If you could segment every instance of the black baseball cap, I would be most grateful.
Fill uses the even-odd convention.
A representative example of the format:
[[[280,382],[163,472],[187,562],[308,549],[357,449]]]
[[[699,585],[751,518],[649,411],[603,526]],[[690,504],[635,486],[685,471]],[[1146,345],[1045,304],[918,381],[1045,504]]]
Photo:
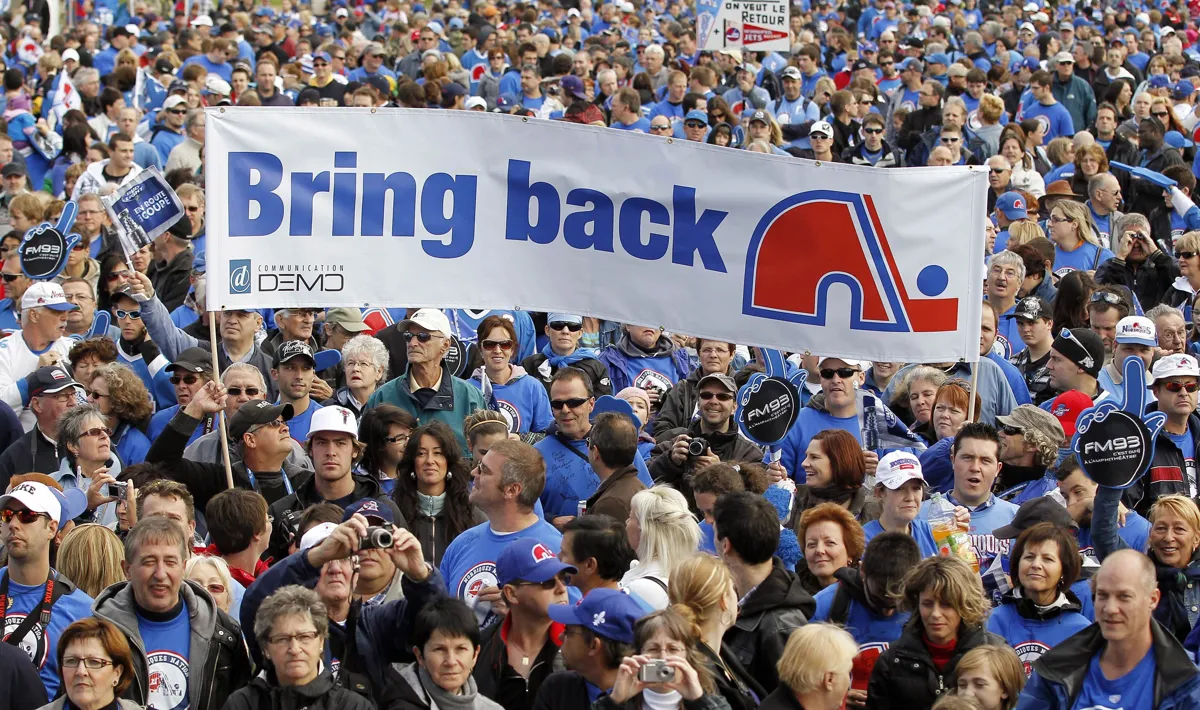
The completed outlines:
[[[200,374],[211,374],[213,370],[211,355],[208,350],[197,347],[193,347],[183,350],[172,363],[165,368],[168,373],[177,370]]]
[[[17,176],[24,176],[28,174],[24,163],[14,162],[8,162],[0,171],[0,176],[4,177]]]
[[[1019,507],[1010,524],[997,528],[992,531],[993,536],[998,539],[1015,539],[1026,529],[1040,523],[1048,522],[1065,529],[1073,530],[1077,527],[1066,508],[1048,496],[1040,496],[1026,501]]]
[[[230,436],[235,442],[240,441],[250,428],[256,425],[272,423],[277,417],[287,421],[293,417],[294,409],[290,403],[275,404],[262,400],[254,400],[241,405],[230,421],[229,430]]]
[[[39,368],[29,375],[26,380],[30,397],[57,393],[70,388],[81,388],[81,386],[64,367],[52,365]]]
[[[272,366],[277,367],[281,364],[297,357],[306,357],[315,368],[315,356],[310,346],[306,343],[302,341],[285,341],[278,346],[276,350]]]
[[[1014,312],[1006,317],[1029,321],[1034,321],[1040,319],[1052,319],[1053,317],[1050,304],[1040,297],[1034,296],[1029,296],[1018,301],[1015,307]]]

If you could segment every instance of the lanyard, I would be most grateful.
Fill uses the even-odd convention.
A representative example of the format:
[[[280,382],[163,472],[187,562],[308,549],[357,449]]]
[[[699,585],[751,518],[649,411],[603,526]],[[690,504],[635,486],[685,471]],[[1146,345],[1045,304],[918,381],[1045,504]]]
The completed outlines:
[[[281,476],[286,493],[286,495],[293,495],[294,492],[292,484],[285,471],[281,468]],[[252,489],[257,492],[260,492],[257,485],[256,479],[253,473],[247,467],[246,473],[251,485]]]
[[[56,573],[48,578],[45,587],[45,594],[43,600],[39,605],[41,609],[39,620],[43,628],[48,630],[52,607],[52,602]],[[6,621],[8,606],[8,599],[9,577],[6,570],[0,583],[0,632],[1,634]],[[38,608],[34,608],[30,613],[31,616]]]

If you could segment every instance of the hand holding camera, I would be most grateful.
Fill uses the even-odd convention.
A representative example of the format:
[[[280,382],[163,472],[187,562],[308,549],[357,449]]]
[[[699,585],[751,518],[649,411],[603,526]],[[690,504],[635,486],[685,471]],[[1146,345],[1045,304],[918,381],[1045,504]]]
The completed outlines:
[[[704,694],[696,671],[687,661],[676,657],[669,657],[665,659],[653,659],[642,654],[624,658],[619,668],[611,697],[618,704],[622,704],[648,688],[660,692],[679,691],[684,700],[693,701],[698,699]]]

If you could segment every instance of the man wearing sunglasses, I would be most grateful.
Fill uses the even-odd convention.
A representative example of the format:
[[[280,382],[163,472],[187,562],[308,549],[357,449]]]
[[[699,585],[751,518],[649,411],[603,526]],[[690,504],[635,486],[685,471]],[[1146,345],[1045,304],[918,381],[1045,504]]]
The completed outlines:
[[[1155,499],[1170,493],[1177,493],[1194,498],[1198,490],[1196,461],[1200,459],[1200,418],[1195,413],[1200,382],[1200,365],[1192,354],[1168,355],[1159,360],[1152,370],[1150,390],[1157,399],[1157,410],[1166,414],[1166,422],[1157,437],[1153,460],[1150,465],[1155,475],[1147,490],[1142,490],[1144,482],[1136,483],[1131,492],[1146,503],[1138,506],[1139,512]]]
[[[50,566],[51,547],[59,528],[63,510],[62,501],[43,483],[25,481],[0,498],[0,538],[8,552],[8,566],[0,569],[0,609],[5,635],[21,639],[15,645],[23,651],[38,671],[49,698],[57,694],[60,683],[57,642],[60,635],[73,622],[91,616],[92,599]]]
[[[862,125],[863,141],[843,154],[843,159],[853,164],[860,165],[868,165],[881,168],[899,166],[899,160],[883,137],[885,132],[884,119],[879,113],[869,113],[863,120]]]
[[[152,131],[149,141],[158,151],[164,166],[168,159],[171,151],[185,140],[183,126],[188,110],[185,97],[175,94],[167,97],[158,115],[159,119],[158,124]]]
[[[480,390],[466,381],[453,376],[444,360],[451,347],[451,325],[448,317],[439,309],[420,309],[395,326],[406,342],[407,370],[375,391],[368,400],[366,410],[381,404],[390,404],[401,408],[413,415],[421,425],[436,420],[448,424],[463,448],[464,455],[470,455],[470,450],[462,432],[463,420],[473,411],[486,407]]]
[[[1105,355],[1103,342],[1100,336],[1088,328],[1063,329],[1054,340],[1047,365],[1051,388],[1060,393],[1077,389],[1096,403],[1110,397],[1100,386],[1097,380],[1102,369]],[[1049,400],[1040,406],[1050,412],[1053,400]]]
[[[147,432],[148,437],[152,442],[159,436],[180,409],[188,405],[195,394],[214,378],[210,352],[204,349],[197,347],[188,349],[179,354],[175,362],[164,365],[157,360],[166,360],[160,356],[149,365],[161,369],[161,374],[166,376],[173,391],[175,404],[162,408],[152,416]],[[216,429],[216,422],[214,416],[207,416],[191,435],[188,444],[194,441],[202,435]]]
[[[1013,410],[1009,415],[998,417],[997,422],[1001,440],[1000,457],[1002,468],[996,485],[998,490],[1006,491],[1019,486],[1024,486],[1016,495],[1010,498],[1011,502],[1019,505],[1025,501],[1045,495],[1056,487],[1056,481],[1048,469],[1054,465],[1058,457],[1060,448],[1067,444],[1066,437],[1059,420],[1052,414],[1036,406],[1024,404]]]
[[[713,464],[721,462],[732,464],[762,461],[763,454],[760,448],[741,435],[733,416],[736,410],[737,387],[732,377],[722,371],[703,376],[699,381],[697,391],[697,417],[684,427],[663,431],[656,437],[659,442],[652,453],[648,469],[654,481],[672,484],[690,501],[694,500],[690,484],[691,474]],[[705,442],[703,453],[693,454],[689,447],[695,441]]]
[[[41,282],[31,285],[21,297],[21,329],[0,342],[0,397],[19,414],[26,432],[33,428],[35,419],[34,412],[25,408],[28,401],[28,390],[22,387],[24,379],[40,367],[69,362],[69,353],[76,340],[65,336],[67,312],[79,309],[76,305],[67,301],[61,286],[56,283]]]
[[[118,361],[135,372],[151,394],[160,413],[180,402],[180,394],[175,383],[171,382],[170,362],[147,336],[145,324],[141,317],[141,305],[124,291],[117,291],[110,298],[112,305],[112,321],[119,334],[114,340]],[[156,427],[152,419],[151,431],[159,431],[169,418],[168,414]],[[208,351],[204,349],[204,357],[209,358]]]
[[[553,376],[561,369],[569,366],[584,372],[591,383],[593,393],[597,396],[611,395],[613,392],[607,369],[599,360],[599,351],[591,348],[582,348],[579,344],[583,334],[583,318],[577,315],[562,313],[549,313],[544,331],[548,339],[547,345],[538,353],[524,359],[520,365],[529,373],[536,373],[549,392]]]
[[[727,342],[697,338],[695,344],[695,348],[700,360],[699,365],[667,393],[660,405],[658,417],[654,421],[653,434],[660,442],[664,433],[674,429],[686,428],[700,417],[700,406],[699,386],[701,379],[713,374],[722,374],[732,378],[735,370],[732,364],[735,354],[735,344]]]

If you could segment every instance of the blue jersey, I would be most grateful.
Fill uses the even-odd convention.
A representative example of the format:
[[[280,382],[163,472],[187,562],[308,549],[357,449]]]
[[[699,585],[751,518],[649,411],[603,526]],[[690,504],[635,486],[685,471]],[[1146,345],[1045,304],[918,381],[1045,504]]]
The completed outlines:
[[[985,356],[1000,367],[1012,391],[1017,404],[1032,404],[1032,400],[1026,381],[1018,368],[992,350]],[[1018,337],[1016,341],[1024,350],[1024,343]]]
[[[917,543],[922,558],[937,556],[939,548],[933,538],[931,529],[928,523],[919,517],[910,522],[910,534]],[[879,521],[875,520],[863,525],[864,539],[868,543],[877,535],[884,531]]]
[[[658,116],[665,116],[669,118],[673,124],[682,123],[684,115],[682,103],[672,105],[669,101],[663,100],[654,105],[648,117],[649,121]]]
[[[29,656],[45,686],[48,697],[54,698],[58,693],[60,681],[57,642],[63,631],[74,622],[91,616],[92,598],[79,589],[63,595],[51,606],[48,634],[39,620],[17,645],[22,650]],[[8,607],[5,613],[3,634],[5,638],[16,631],[31,610],[45,599],[45,585],[29,586],[18,584],[7,577],[7,566],[0,573],[8,582]]]
[[[1115,257],[1114,253],[1109,250],[1087,242],[1081,242],[1074,251],[1064,251],[1060,245],[1055,244],[1055,258],[1053,268],[1055,274],[1061,277],[1074,270],[1082,270],[1089,271],[1098,269],[1101,264]]]
[[[1129,510],[1126,515],[1125,526],[1118,526],[1118,534],[1130,548],[1140,552],[1146,552],[1151,525],[1147,519],[1135,511]],[[1077,532],[1077,539],[1080,553],[1100,564],[1094,549],[1090,525],[1080,526]]]
[[[213,63],[205,54],[198,54],[188,58],[181,66],[177,73],[180,78],[182,78],[184,69],[189,65],[197,64],[205,68],[209,74],[213,74],[218,76],[226,82],[230,84],[232,76],[232,68],[230,64],[226,62],[218,64]]]
[[[1011,600],[992,610],[987,623],[987,630],[1003,637],[1010,647],[1014,649],[1022,662],[1027,677],[1032,671],[1032,664],[1049,650],[1062,641],[1090,625],[1089,620],[1076,611],[1066,611],[1047,619],[1024,618],[1018,611],[1016,603]]]
[[[824,70],[818,69],[813,75],[809,76],[802,73],[801,84],[801,94],[807,98],[812,99],[815,92],[816,85],[819,80],[827,75]]]
[[[820,112],[817,103],[808,99],[802,94],[795,100],[790,100],[783,96],[769,106],[770,113],[774,115],[778,123],[782,125],[796,125],[811,121],[820,120]],[[801,139],[796,139],[787,144],[792,147],[800,147]]]
[[[115,343],[117,347],[118,361],[136,373],[150,393],[157,408],[161,410],[176,405],[176,397],[174,387],[170,381],[171,373],[165,369],[171,363],[157,348],[148,343],[144,343],[145,353],[132,355],[125,351],[122,342],[118,339]],[[149,355],[151,359],[148,363],[144,355]]]
[[[557,529],[543,520],[539,520],[531,526],[513,533],[495,533],[487,521],[465,531],[453,540],[444,552],[440,569],[450,594],[464,601],[473,608],[482,628],[496,620],[496,615],[492,613],[488,603],[477,604],[478,593],[484,588],[497,586],[496,562],[502,550],[514,541],[529,538],[543,543],[557,555],[561,547],[562,535]]]
[[[618,130],[634,132],[649,133],[650,129],[650,123],[647,118],[641,117],[632,124],[626,125],[618,121],[614,121],[609,127]]]
[[[997,321],[996,338],[995,342],[1003,348],[1002,356],[1006,359],[1015,355],[1026,347],[1019,334],[1018,324],[1013,315],[1015,311],[1015,304],[1003,313],[998,315]],[[997,237],[996,253],[1002,251]]]
[[[1123,676],[1112,680],[1105,677],[1100,665],[1101,654],[1097,653],[1090,660],[1087,673],[1071,710],[1152,710],[1154,707],[1156,667],[1155,654],[1149,651],[1140,662],[1129,672]]]
[[[157,439],[162,432],[168,425],[170,421],[180,409],[180,405],[173,405],[155,413],[152,417],[146,433],[147,438],[152,442]],[[188,446],[205,433],[203,426],[197,426],[188,440]]]
[[[588,460],[586,440],[569,440],[556,434],[551,434],[535,445],[546,464],[545,484],[540,499],[545,515],[550,518],[577,515],[578,501],[587,499],[595,493],[601,482]],[[638,479],[648,487],[654,485],[645,463],[641,456],[635,456],[634,464],[638,471]]]
[[[1075,134],[1073,119],[1069,111],[1061,104],[1056,102],[1047,106],[1037,101],[1033,101],[1019,110],[1019,120],[1037,119],[1044,129],[1043,143],[1047,144],[1056,137],[1064,136],[1070,138]]]
[[[147,453],[152,443],[144,433],[127,423],[122,423],[113,435],[113,445],[122,464],[126,467],[144,462]]]
[[[997,539],[991,531],[1011,523],[1018,507],[993,495],[982,504],[974,508],[967,506],[970,514],[969,536],[979,560],[980,571],[986,570],[997,555],[1007,554],[1011,541]],[[929,499],[922,504],[920,516],[928,521],[930,504]],[[963,505],[955,500],[952,492],[947,494],[947,499],[956,506]]]
[[[488,408],[496,408],[508,419],[510,433],[544,432],[554,423],[546,388],[537,379],[524,374],[523,369],[520,374],[514,377],[503,385],[492,384],[491,391],[495,402],[488,401]],[[482,384],[479,377],[487,376],[477,371],[477,376],[468,381],[482,390]]]
[[[146,706],[148,710],[182,710],[188,707],[190,692],[190,674],[189,670],[191,630],[188,611],[185,605],[173,619],[166,621],[153,621],[137,615],[138,631],[143,641],[148,669],[149,689]]]
[[[378,70],[373,74],[368,72],[365,67],[360,67],[350,72],[347,76],[347,80],[362,83],[366,83],[367,79],[374,76],[381,76],[389,79],[394,83],[396,79],[396,74],[385,66],[380,66]],[[477,80],[472,83],[472,92],[478,83]],[[466,59],[465,54],[463,59]],[[469,68],[464,65],[464,68]]]
[[[304,412],[295,414],[287,423],[291,437],[303,445],[307,440],[312,417],[315,412],[323,407],[315,401],[310,399],[309,405]]]
[[[897,610],[890,616],[880,616],[851,597],[844,619],[833,619],[833,623],[840,623],[854,638],[860,649],[852,665],[852,687],[860,689],[866,688],[876,661],[892,642],[899,638],[911,614]],[[829,622],[832,604],[842,582],[838,582],[823,589],[815,595],[816,609],[811,620],[815,622]]]
[[[118,50],[110,46],[98,52],[93,57],[93,68],[97,69],[101,77],[107,76],[115,69],[115,63],[118,52]]]
[[[811,407],[806,407],[800,411],[795,424],[779,444],[782,455],[780,463],[797,483],[805,483],[806,475],[801,465],[805,458],[808,445],[813,436],[826,429],[841,429],[850,433],[861,443],[861,430],[858,414],[847,417],[837,417]]]

